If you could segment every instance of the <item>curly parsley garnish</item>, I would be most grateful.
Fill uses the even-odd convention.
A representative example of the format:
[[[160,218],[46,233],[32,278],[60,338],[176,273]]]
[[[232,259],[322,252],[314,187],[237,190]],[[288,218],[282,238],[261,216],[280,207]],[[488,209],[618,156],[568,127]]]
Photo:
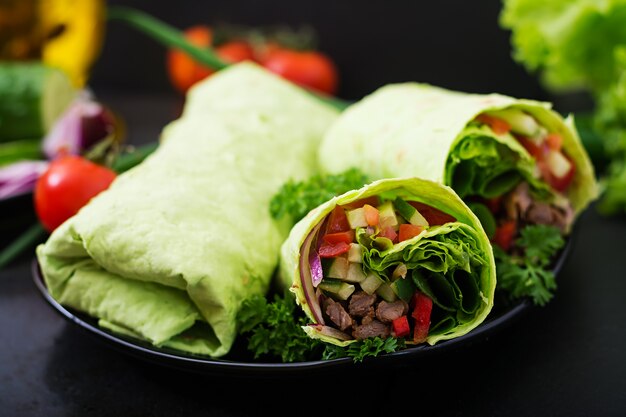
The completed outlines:
[[[280,219],[285,216],[291,216],[294,223],[301,219],[312,209],[332,198],[351,190],[361,188],[368,180],[366,175],[356,168],[353,168],[338,174],[332,175],[316,175],[305,181],[298,182],[294,181],[290,181],[284,184],[279,191],[270,202],[270,213],[274,219]]]
[[[513,255],[508,254],[496,245],[494,245],[494,251],[498,281],[498,289],[507,293],[511,298],[516,299],[526,297],[530,297],[536,305],[542,306],[552,299],[554,291],[557,287],[554,274],[549,268],[557,252],[564,246],[565,242],[560,232],[556,227],[541,225],[530,225],[521,230],[520,237],[515,241],[517,250]]]

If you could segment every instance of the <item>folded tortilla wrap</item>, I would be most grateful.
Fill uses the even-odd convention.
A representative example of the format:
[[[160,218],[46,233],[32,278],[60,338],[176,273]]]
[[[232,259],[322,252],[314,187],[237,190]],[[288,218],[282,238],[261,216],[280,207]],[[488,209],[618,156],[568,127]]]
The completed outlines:
[[[418,293],[427,296],[432,302],[432,310],[422,339],[417,341],[412,335],[405,335],[409,342],[434,344],[439,341],[458,337],[470,331],[483,322],[492,308],[496,283],[495,264],[491,245],[477,217],[451,188],[432,181],[415,178],[397,178],[378,180],[333,198],[314,209],[294,226],[281,249],[280,279],[295,295],[297,301],[312,323],[303,327],[309,336],[341,346],[372,336],[397,336],[398,329],[389,321],[400,316],[406,316],[415,333],[417,328],[413,298]],[[352,217],[375,195],[380,216],[375,226],[362,225],[353,230],[351,250],[329,258],[323,248],[337,223],[336,210],[345,213],[351,224],[359,221]],[[403,240],[400,232],[400,241],[384,234],[385,223],[396,230],[408,224],[400,216],[398,199],[413,204],[425,204],[429,208],[419,208],[425,219],[430,219],[417,235]],[[385,207],[391,200],[399,225],[389,221],[393,217]],[[358,304],[364,302],[373,308],[366,314],[356,312]],[[405,311],[393,313],[395,307]]]
[[[556,222],[566,232],[570,231],[573,219],[597,197],[598,191],[594,169],[577,133],[571,116],[565,119],[551,108],[550,103],[519,99],[497,94],[470,94],[452,91],[430,85],[409,82],[384,86],[347,109],[328,131],[320,148],[320,163],[324,172],[335,173],[356,166],[374,179],[381,178],[416,176],[449,185],[464,199],[475,197],[490,199],[518,193],[512,200],[528,199],[525,194],[531,194],[532,200],[547,204],[553,212]],[[522,143],[522,139],[541,140],[542,153],[549,134],[556,134],[562,141],[562,154],[551,153],[558,169],[568,166],[567,157],[575,168],[572,182],[565,191],[559,192],[542,177],[539,163]],[[509,120],[513,128],[504,134],[496,132],[490,126],[476,121],[478,115],[490,115],[500,118],[513,117],[521,120]],[[539,212],[528,212],[529,222],[548,222],[550,214],[544,205]],[[518,189],[519,184],[526,184],[529,190]],[[528,213],[510,213],[523,216]]]
[[[76,215],[61,225],[36,252],[50,294],[62,304],[97,317],[101,325],[115,331],[146,340],[157,346],[171,347],[188,352],[219,357],[229,352],[236,335],[235,317],[243,301],[255,295],[265,294],[278,263],[280,246],[288,234],[289,225],[276,223],[269,215],[269,201],[283,183],[291,179],[302,180],[317,172],[316,152],[323,133],[338,113],[301,89],[253,64],[246,63],[229,67],[193,87],[188,96],[182,116],[164,127],[158,148],[144,162],[118,177],[109,189],[94,198]]]

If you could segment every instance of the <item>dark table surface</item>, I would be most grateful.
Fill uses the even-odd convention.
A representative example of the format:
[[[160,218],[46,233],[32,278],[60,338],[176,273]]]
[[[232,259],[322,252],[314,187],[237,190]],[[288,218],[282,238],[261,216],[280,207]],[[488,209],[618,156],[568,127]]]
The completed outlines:
[[[607,218],[599,216],[592,205],[579,219],[569,254],[557,278],[559,287],[554,299],[544,307],[531,309],[509,325],[466,346],[413,360],[391,368],[350,367],[301,376],[294,374],[259,379],[244,375],[205,374],[178,370],[143,360],[116,350],[64,319],[46,303],[34,284],[31,274],[32,251],[27,252],[0,273],[0,416],[175,416],[310,415],[348,413],[356,415],[382,415],[397,414],[461,416],[626,416],[626,218]],[[177,116],[181,103],[170,96],[102,96],[127,120],[130,143],[143,143],[156,140],[163,124]],[[2,216],[14,215],[5,207]]]

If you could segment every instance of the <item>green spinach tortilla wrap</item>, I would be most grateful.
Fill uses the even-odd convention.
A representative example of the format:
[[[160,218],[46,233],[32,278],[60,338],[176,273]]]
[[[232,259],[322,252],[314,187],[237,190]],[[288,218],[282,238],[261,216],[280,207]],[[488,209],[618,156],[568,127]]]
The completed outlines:
[[[164,127],[158,148],[142,163],[118,177],[109,189],[100,194],[52,233],[48,240],[37,248],[38,260],[50,294],[60,303],[98,318],[100,326],[147,341],[159,347],[170,347],[188,352],[219,357],[229,352],[236,335],[235,317],[243,301],[258,294],[265,294],[278,263],[280,246],[289,232],[289,225],[276,223],[269,215],[269,201],[283,183],[293,178],[305,179],[317,171],[316,152],[323,134],[338,113],[303,90],[253,64],[245,63],[222,70],[194,87],[190,91],[181,117]]]
[[[331,199],[311,211],[293,227],[281,250],[280,280],[295,294],[297,302],[311,321],[304,328],[308,336],[341,346],[372,337],[402,337],[407,344],[434,343],[463,335],[482,323],[492,309],[496,282],[495,266],[492,247],[478,218],[451,188],[432,181],[415,178],[395,178],[378,180]]]
[[[518,230],[529,224],[554,225],[567,235],[576,217],[597,197],[598,189],[593,167],[576,131],[572,117],[564,118],[551,108],[550,103],[519,99],[497,94],[471,94],[453,91],[425,84],[409,82],[384,86],[348,108],[326,134],[319,153],[322,170],[332,174],[355,166],[373,179],[380,178],[416,176],[451,186],[481,217],[490,238],[507,250]]]

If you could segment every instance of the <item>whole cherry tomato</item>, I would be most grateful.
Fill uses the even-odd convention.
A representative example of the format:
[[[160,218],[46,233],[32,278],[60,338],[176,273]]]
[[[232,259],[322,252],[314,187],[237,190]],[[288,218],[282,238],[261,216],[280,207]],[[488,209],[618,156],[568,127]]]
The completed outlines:
[[[198,63],[182,51],[176,49],[168,50],[167,59],[167,68],[170,81],[175,88],[180,92],[184,94],[192,85],[212,74],[214,70]],[[184,31],[184,35],[189,42],[199,47],[209,47],[212,45],[213,35],[210,27],[203,25],[197,25],[189,28]]]
[[[208,67],[198,63],[192,58],[182,51],[175,49],[168,51],[167,61],[168,75],[173,86],[180,92],[184,94],[192,85],[214,73],[214,69]],[[232,40],[215,47],[216,54],[225,62],[232,63],[254,59],[254,51],[252,47],[249,43],[242,40]],[[183,32],[187,40],[197,46],[206,48],[213,47],[213,33],[211,27],[204,25],[196,25],[187,29]]]
[[[295,50],[278,48],[265,56],[262,62],[265,68],[290,80],[298,85],[330,95],[336,95],[338,86],[338,71],[333,61],[326,55],[318,51],[299,51]]]
[[[40,221],[50,233],[69,218],[75,214],[96,195],[108,188],[116,177],[116,173],[110,169],[92,162],[83,157],[72,155],[64,155],[52,161],[45,172],[38,178],[34,191],[34,199],[35,211]]]

